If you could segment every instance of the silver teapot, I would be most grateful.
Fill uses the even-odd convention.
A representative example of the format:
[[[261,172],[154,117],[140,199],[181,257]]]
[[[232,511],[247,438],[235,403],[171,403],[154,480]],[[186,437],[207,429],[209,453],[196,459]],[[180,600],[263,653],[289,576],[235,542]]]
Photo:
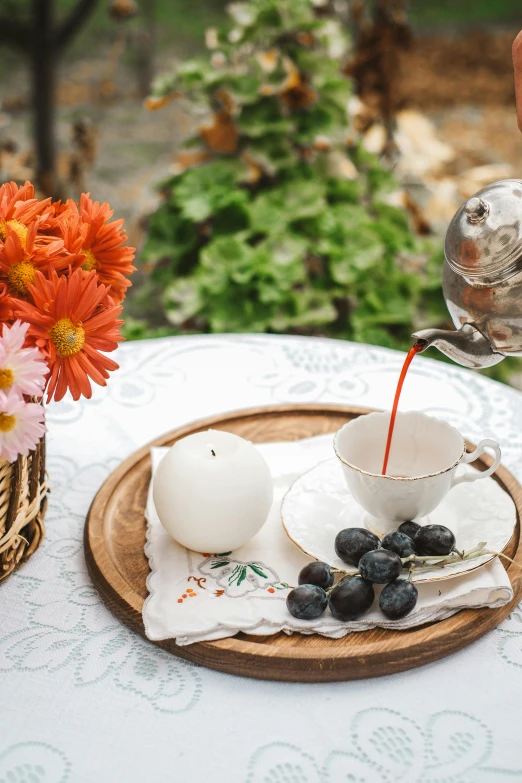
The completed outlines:
[[[472,196],[457,212],[450,223],[445,240],[445,261],[443,273],[443,291],[448,309],[457,330],[427,329],[416,332],[413,336],[422,351],[433,345],[459,364],[471,368],[483,368],[493,366],[509,355],[522,355],[522,180],[509,179],[493,183]]]

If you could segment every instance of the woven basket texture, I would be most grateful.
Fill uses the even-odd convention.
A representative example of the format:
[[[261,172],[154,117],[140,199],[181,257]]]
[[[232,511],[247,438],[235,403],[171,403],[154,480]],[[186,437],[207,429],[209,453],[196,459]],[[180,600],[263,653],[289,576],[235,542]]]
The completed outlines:
[[[47,501],[47,486],[45,468],[45,439],[42,439],[34,451],[30,452],[28,456],[19,456],[15,462],[0,461],[0,581],[4,580],[29,558],[35,552],[42,540],[45,532],[44,519]]]

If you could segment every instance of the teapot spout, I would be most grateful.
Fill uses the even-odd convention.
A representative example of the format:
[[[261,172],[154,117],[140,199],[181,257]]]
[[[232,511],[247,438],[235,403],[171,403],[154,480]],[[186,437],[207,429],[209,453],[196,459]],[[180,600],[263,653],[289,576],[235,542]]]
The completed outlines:
[[[494,351],[491,342],[475,327],[469,323],[464,325],[458,330],[427,329],[418,331],[411,336],[422,346],[420,353],[432,345],[454,361],[467,368],[480,369],[492,366],[498,363],[504,358],[504,354]]]

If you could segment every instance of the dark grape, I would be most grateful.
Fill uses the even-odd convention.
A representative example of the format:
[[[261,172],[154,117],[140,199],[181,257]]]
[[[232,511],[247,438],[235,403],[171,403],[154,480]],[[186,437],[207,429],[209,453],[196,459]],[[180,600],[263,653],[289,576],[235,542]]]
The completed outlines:
[[[416,534],[414,542],[419,555],[446,555],[451,552],[455,544],[455,537],[451,530],[441,525],[431,524],[420,528]]]
[[[369,551],[379,548],[380,542],[377,536],[364,528],[347,528],[338,533],[335,540],[335,550],[339,558],[350,565],[358,566],[360,558]]]
[[[403,533],[408,536],[413,540],[414,540],[417,532],[421,526],[415,522],[411,521],[404,521],[399,527],[397,531]]]
[[[365,554],[361,559],[359,563],[359,571],[362,578],[370,582],[377,583],[389,583],[396,579],[402,573],[402,561],[398,554],[389,550],[381,549],[376,549]]]
[[[329,607],[332,614],[336,619],[343,621],[348,621],[355,620],[366,612],[372,605],[374,598],[374,591],[372,585],[360,577],[354,576],[343,579],[332,591],[329,598]]]
[[[328,603],[328,598],[324,590],[316,585],[308,584],[304,584],[292,589],[288,595],[286,601],[288,611],[295,617],[299,619],[311,620],[317,618],[323,614]]]
[[[410,581],[403,579],[398,579],[386,585],[382,591],[379,600],[379,606],[384,615],[390,619],[395,620],[403,617],[410,613],[416,605],[418,597],[418,591],[415,585]]]
[[[329,565],[323,562],[312,562],[303,567],[299,574],[298,581],[298,585],[307,584],[311,584],[322,588],[325,590],[332,586],[334,581],[334,576]]]
[[[381,543],[382,548],[397,553],[402,559],[416,553],[415,546],[413,540],[407,535],[399,531],[395,531],[386,535],[382,540]]]

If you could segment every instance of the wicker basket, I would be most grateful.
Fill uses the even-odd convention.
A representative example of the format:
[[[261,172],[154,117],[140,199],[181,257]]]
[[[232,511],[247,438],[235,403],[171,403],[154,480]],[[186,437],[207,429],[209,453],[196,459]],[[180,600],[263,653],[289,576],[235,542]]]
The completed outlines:
[[[34,451],[30,452],[28,456],[21,456],[12,464],[4,460],[0,462],[0,581],[6,578],[29,558],[38,547],[43,537],[45,529],[43,520],[47,502],[47,488],[45,469],[45,439],[42,439]]]

